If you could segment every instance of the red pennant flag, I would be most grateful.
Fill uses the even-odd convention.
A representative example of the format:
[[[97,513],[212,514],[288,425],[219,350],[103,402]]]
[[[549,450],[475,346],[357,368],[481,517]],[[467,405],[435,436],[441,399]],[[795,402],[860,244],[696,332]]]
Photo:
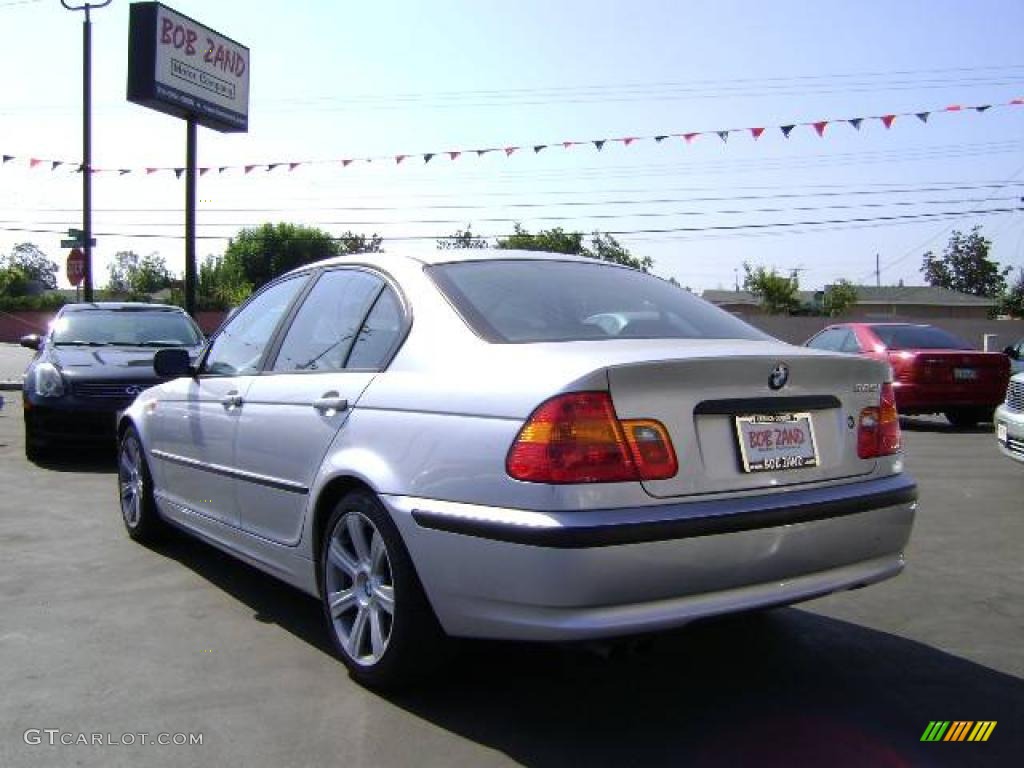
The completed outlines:
[[[147,167],[145,170],[147,175],[150,175],[157,172],[160,169],[151,167]]]
[[[247,174],[251,172],[256,166],[254,165],[247,165],[245,166],[244,167],[244,173]]]
[[[625,137],[617,140],[622,142],[624,146],[628,146],[636,140],[636,137]]]
[[[403,154],[404,155],[396,155],[395,158],[396,164],[399,164],[408,156]]]
[[[1009,102],[1009,104],[1014,105],[1024,105],[1024,98],[1015,98]]]
[[[30,158],[30,168],[34,168],[44,161],[34,158]]]
[[[288,164],[288,168],[289,172],[293,171],[303,163],[300,162],[292,162]]]
[[[504,151],[507,157],[512,155],[515,151],[520,148],[516,146],[509,146],[504,148]]]
[[[763,127],[757,127],[749,129],[754,140],[758,140],[766,129]]]
[[[456,160],[461,154],[461,151],[450,151],[448,153],[452,161]]]
[[[885,115],[880,118],[886,129],[890,129],[897,115],[889,114],[890,115]]]
[[[828,124],[828,121],[819,121],[812,124],[819,137],[823,137],[823,135]]]
[[[963,108],[959,105],[950,105],[946,107],[944,111],[948,111],[952,112],[959,111]]]
[[[700,135],[699,131],[694,133],[689,133],[683,134],[683,137],[688,144],[692,142],[696,137]]]
[[[342,162],[343,167],[346,167],[352,163],[354,161],[351,159],[344,159],[340,161]]]
[[[563,148],[567,149],[579,143],[580,142],[572,141],[564,141],[562,142]]]

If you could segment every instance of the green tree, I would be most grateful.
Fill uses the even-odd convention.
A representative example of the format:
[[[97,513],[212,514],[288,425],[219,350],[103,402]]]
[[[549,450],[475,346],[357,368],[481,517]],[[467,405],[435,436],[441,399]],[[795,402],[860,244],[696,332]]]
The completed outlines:
[[[108,266],[109,279],[108,288],[112,293],[125,295],[138,296],[151,294],[170,286],[173,278],[163,257],[156,253],[140,256],[132,251],[121,251],[116,253],[113,260]]]
[[[953,231],[942,255],[938,256],[930,251],[924,254],[921,270],[930,285],[982,297],[998,298],[1006,291],[1006,276],[1012,268],[999,269],[999,264],[989,259],[991,242],[980,234],[980,226],[975,226],[967,236],[957,230]]]
[[[208,255],[199,267],[197,283],[197,306],[202,309],[227,309],[240,305],[253,292],[253,285],[246,278],[238,263],[233,261],[229,262],[220,256]],[[184,303],[182,295],[180,303]]]
[[[533,235],[516,222],[513,234],[506,238],[499,238],[495,246],[500,249],[529,250],[578,255],[624,265],[646,272],[653,266],[653,260],[649,257],[635,257],[612,236],[596,232],[592,233],[589,247],[584,241],[584,234],[577,232],[567,232],[560,228],[542,230]]]
[[[11,252],[0,260],[0,269],[15,267],[19,268],[27,281],[38,281],[45,289],[52,290],[57,288],[56,274],[59,268],[57,264],[51,260],[35,244],[25,242],[15,245]]]
[[[1024,268],[1020,268],[1018,278],[1010,287],[1005,294],[1001,302],[999,309],[999,313],[1019,318],[1024,318]]]
[[[26,296],[30,279],[25,269],[21,266],[13,265],[9,266],[0,267],[0,297],[10,298]]]
[[[839,279],[834,284],[826,286],[823,297],[822,306],[824,313],[832,318],[841,315],[857,302],[858,296],[855,286],[849,280]]]
[[[798,279],[795,271],[788,277],[782,276],[773,268],[769,270],[762,266],[754,268],[749,263],[743,263],[745,275],[743,284],[744,288],[758,297],[762,305],[769,314],[787,314],[797,309],[800,304],[797,294],[799,289]]]
[[[481,248],[487,248],[488,244],[487,240],[474,234],[471,230],[471,225],[467,225],[465,230],[456,230],[456,232],[445,238],[438,239],[437,244],[437,249],[442,250]]]

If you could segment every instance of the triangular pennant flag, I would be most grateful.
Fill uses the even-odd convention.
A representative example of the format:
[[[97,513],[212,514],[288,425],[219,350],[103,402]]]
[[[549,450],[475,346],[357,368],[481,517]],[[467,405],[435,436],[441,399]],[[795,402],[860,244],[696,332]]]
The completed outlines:
[[[244,167],[244,174],[248,174],[257,166],[253,165],[247,165],[245,166]]]
[[[751,134],[754,140],[759,139],[763,133],[765,129],[764,127],[756,127],[750,129]]]
[[[223,174],[230,167],[224,166],[220,166],[222,167],[218,167],[218,174]]]
[[[538,153],[547,147],[547,145],[534,145],[533,149],[536,155],[537,152]]]
[[[930,115],[930,112],[920,112],[916,113],[916,117],[923,123],[927,123],[928,119]]]
[[[34,168],[44,161],[34,158],[30,158],[30,168]]]
[[[283,164],[284,163],[271,163],[273,164],[268,164],[267,169],[266,169],[268,173],[273,171],[276,168]]]
[[[983,106],[979,106],[975,107],[975,110],[980,113],[982,113],[986,111],[991,108],[991,105],[981,105]]]
[[[606,140],[596,140],[592,142],[599,152],[602,150]]]
[[[847,122],[858,131],[860,130],[861,124],[863,122],[863,118],[854,118],[847,121]]]
[[[124,176],[132,173],[132,169],[127,169],[121,168],[123,169],[119,169],[119,175]]]
[[[51,171],[53,171],[63,164],[63,162],[61,161],[52,161],[51,166]]]
[[[2,155],[2,162],[5,164],[10,161],[16,158],[13,157],[15,156],[8,155],[4,154],[6,155]]]
[[[450,159],[454,161],[456,159],[461,155],[461,151],[450,151],[448,152]]]
[[[628,146],[636,140],[636,137],[624,137],[618,140],[622,142],[624,146]]]
[[[819,121],[812,124],[814,128],[819,137],[823,137],[823,135],[828,124],[828,121]]]
[[[151,175],[159,170],[158,168],[148,167],[145,169],[147,175]],[[81,170],[78,171],[81,172]]]
[[[429,163],[432,158],[434,157],[434,153],[427,153],[423,155],[424,163]]]
[[[784,137],[788,139],[791,133],[795,126],[791,124],[789,125],[785,125],[780,127],[781,132],[783,133]]]
[[[175,168],[174,171],[175,175],[177,179],[180,179],[185,169],[183,168]]]
[[[691,143],[696,137],[700,135],[698,131],[694,133],[689,133],[683,134],[683,137],[687,143]]]
[[[288,164],[288,168],[289,172],[293,171],[303,163],[300,162],[291,162]]]
[[[666,135],[659,135],[654,137],[654,140],[658,143],[660,143],[669,137]]]
[[[563,148],[567,149],[579,143],[580,142],[572,141],[564,141],[562,142]]]
[[[84,173],[85,168],[84,164],[79,164],[76,169],[74,173]]]
[[[1015,98],[1009,102],[1009,104],[1014,105],[1024,105],[1024,98]],[[6,155],[5,158],[7,157]]]
[[[897,115],[890,114],[879,117],[882,123],[883,123],[886,129],[890,129]]]
[[[507,157],[512,155],[516,151],[520,148],[517,146],[509,146],[504,148],[504,151]]]
[[[475,151],[478,157],[481,157],[490,152],[494,150],[490,149],[479,149]]]
[[[401,164],[401,163],[407,156],[408,155],[400,154],[402,155],[397,155],[395,156],[395,160],[396,164]]]
[[[963,110],[961,105],[957,105],[953,104],[955,105],[950,105],[945,108],[945,111],[956,112],[954,111],[959,111]]]
[[[351,159],[344,159],[340,161],[342,162],[343,167],[346,167],[352,163],[354,161]]]
[[[724,131],[717,131],[717,134],[723,142],[727,143],[730,131],[726,130]]]
[[[199,174],[200,176],[204,176],[210,169],[209,167],[201,167],[197,170],[199,170]]]

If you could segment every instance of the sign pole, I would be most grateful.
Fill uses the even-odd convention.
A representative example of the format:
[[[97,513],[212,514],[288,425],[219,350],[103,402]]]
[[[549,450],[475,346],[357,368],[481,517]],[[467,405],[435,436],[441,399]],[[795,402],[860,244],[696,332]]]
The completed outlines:
[[[197,123],[191,115],[187,120],[186,172],[185,230],[185,309],[188,314],[195,317],[196,311],[196,178],[197,152]]]

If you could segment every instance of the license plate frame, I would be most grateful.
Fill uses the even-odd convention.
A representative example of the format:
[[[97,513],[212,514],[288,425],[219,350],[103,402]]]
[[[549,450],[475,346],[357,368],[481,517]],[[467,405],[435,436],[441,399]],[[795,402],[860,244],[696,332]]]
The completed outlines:
[[[1006,423],[998,422],[996,426],[996,435],[998,442],[1004,445],[1004,446],[1008,444],[1008,432]]]
[[[747,474],[766,472],[789,471],[817,467],[820,463],[812,415],[808,412],[782,412],[736,415],[734,419],[737,440],[743,472]]]

